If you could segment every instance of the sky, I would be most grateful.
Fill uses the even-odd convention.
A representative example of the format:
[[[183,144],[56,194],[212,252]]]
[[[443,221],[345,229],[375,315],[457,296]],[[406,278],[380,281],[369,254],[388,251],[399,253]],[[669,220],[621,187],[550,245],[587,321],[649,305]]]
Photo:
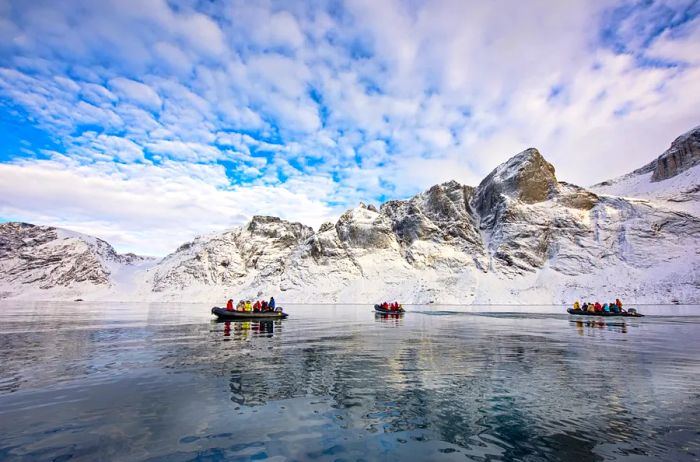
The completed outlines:
[[[103,238],[120,250],[163,256],[194,236],[242,225],[254,214],[273,215],[317,227],[361,202],[379,204],[386,200],[406,198],[450,179],[474,186],[500,163],[529,147],[536,147],[556,167],[558,179],[586,186],[629,172],[661,154],[677,136],[700,124],[700,0],[656,1],[482,1],[360,0],[304,1],[0,0],[0,221],[19,221],[64,227]]]

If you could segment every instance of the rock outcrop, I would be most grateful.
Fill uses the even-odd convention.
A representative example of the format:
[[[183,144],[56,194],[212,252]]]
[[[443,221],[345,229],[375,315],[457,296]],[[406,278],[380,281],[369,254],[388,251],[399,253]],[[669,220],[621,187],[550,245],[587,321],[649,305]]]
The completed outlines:
[[[673,141],[670,148],[661,155],[655,162],[652,178],[654,182],[662,181],[673,177],[690,168],[700,164],[700,125],[694,129],[680,136]]]
[[[290,255],[298,244],[306,241],[313,233],[313,229],[298,223],[292,223],[276,217],[255,216],[245,226],[224,232],[200,237],[189,243],[183,245],[178,250],[164,258],[154,270],[152,287],[154,292],[162,292],[174,289],[181,290],[195,284],[229,287],[255,276],[259,279],[281,274],[290,262]]]
[[[107,286],[113,283],[112,278],[113,266],[126,266],[140,263],[148,259],[131,254],[118,255],[111,245],[100,239],[49,226],[39,226],[23,223],[0,223],[0,280],[7,285],[17,287],[27,286],[42,289],[51,289],[57,287],[69,287],[82,284],[101,286]]]

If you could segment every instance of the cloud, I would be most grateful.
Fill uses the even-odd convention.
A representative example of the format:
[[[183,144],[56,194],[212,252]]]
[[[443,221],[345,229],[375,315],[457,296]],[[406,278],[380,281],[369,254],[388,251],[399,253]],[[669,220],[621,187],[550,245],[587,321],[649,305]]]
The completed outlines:
[[[531,1],[464,2],[459,0],[302,2],[207,2],[151,0],[61,1],[38,0],[29,7],[24,1],[8,0],[0,9],[0,105],[14,116],[13,126],[0,124],[0,132],[23,124],[55,141],[50,151],[33,151],[31,134],[12,146],[0,147],[0,165],[13,188],[4,184],[3,216],[78,225],[82,231],[120,229],[117,239],[127,247],[141,239],[158,242],[143,226],[158,226],[140,214],[153,202],[146,185],[155,184],[153,193],[164,194],[158,215],[172,237],[224,226],[263,210],[299,220],[318,220],[360,201],[375,202],[387,197],[404,198],[450,178],[474,185],[501,161],[533,145],[555,164],[560,179],[587,185],[631,171],[660,154],[675,137],[700,121],[700,60],[697,50],[700,10],[693,1]],[[11,172],[32,183],[31,172],[44,179],[35,195],[9,177]],[[111,215],[78,195],[84,194],[115,205]],[[192,211],[185,201],[189,190],[198,195]],[[191,225],[182,210],[190,211],[203,225]],[[209,214],[229,216],[224,220],[205,218]],[[62,210],[60,217],[41,210]]]
[[[110,80],[109,84],[115,91],[125,97],[126,99],[141,105],[149,109],[156,111],[161,107],[162,103],[161,99],[157,93],[150,87],[146,84],[129,79],[119,77]]]
[[[47,161],[28,161],[12,164],[0,164],[0,216],[65,227],[104,238],[122,251],[134,251],[146,254],[165,255],[193,236],[242,224],[254,214],[265,214],[279,216],[317,226],[337,213],[320,199],[332,189],[332,180],[320,178],[295,179],[289,185],[230,187],[223,168],[209,165],[186,165],[167,162],[158,166],[143,164],[120,165],[104,162],[87,165],[78,165],[64,159]]]

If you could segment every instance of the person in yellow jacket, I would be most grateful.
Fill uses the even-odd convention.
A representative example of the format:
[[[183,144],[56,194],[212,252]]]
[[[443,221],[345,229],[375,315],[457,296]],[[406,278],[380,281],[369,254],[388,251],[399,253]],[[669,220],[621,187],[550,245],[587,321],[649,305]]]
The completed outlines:
[[[573,305],[573,309],[575,310],[579,310],[581,309],[580,304],[578,300],[576,300]]]
[[[252,311],[252,304],[250,300],[247,300],[245,304],[245,311],[249,312]]]

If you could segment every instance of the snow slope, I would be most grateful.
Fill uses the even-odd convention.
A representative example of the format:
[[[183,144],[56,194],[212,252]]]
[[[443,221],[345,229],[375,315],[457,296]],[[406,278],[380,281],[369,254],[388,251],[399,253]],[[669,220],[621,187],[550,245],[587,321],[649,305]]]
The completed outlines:
[[[700,127],[696,127],[675,139],[669,149],[644,167],[621,177],[592,186],[591,190],[598,194],[646,199],[660,206],[690,213],[700,217]]]

